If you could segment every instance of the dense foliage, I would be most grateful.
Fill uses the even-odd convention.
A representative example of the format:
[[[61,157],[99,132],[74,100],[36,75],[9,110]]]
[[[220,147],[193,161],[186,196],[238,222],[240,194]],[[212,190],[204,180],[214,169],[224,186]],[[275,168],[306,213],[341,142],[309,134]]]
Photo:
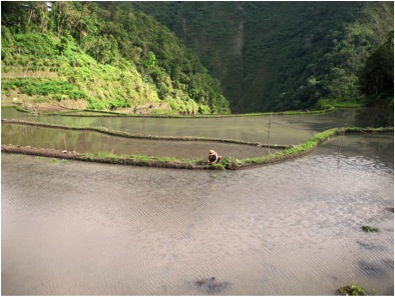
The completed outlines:
[[[241,112],[299,109],[326,108],[328,104],[352,104],[365,102],[364,94],[360,89],[359,77],[367,59],[387,38],[388,32],[393,29],[394,10],[393,3],[389,1],[373,2],[320,2],[284,1],[276,2],[258,1],[236,2],[121,2],[124,7],[132,6],[154,16],[161,22],[165,24],[197,52],[204,65],[221,81],[225,95],[230,102],[232,111]]]
[[[379,47],[369,56],[361,73],[360,78],[362,91],[369,99],[369,103],[377,103],[380,105],[388,105],[388,101],[393,106],[394,82],[394,37],[392,31],[386,42]]]
[[[21,1],[17,2],[2,2],[2,64],[3,94],[10,97],[22,91],[39,101],[72,99],[86,101],[91,109],[112,109],[164,103],[174,112],[206,113],[230,113],[229,104],[233,113],[317,109],[324,109],[334,105],[356,106],[364,103],[386,105],[393,100],[393,39],[388,39],[388,34],[393,28],[393,1],[370,2],[321,2],[215,1],[155,2],[151,1],[89,2],[54,2]],[[51,87],[56,82],[63,81],[58,88]]]
[[[26,94],[42,101],[49,100],[79,99],[87,101],[90,108],[97,109],[125,107],[162,102],[170,106],[174,112],[207,113],[229,113],[228,103],[223,95],[219,82],[212,78],[195,53],[189,49],[168,29],[153,18],[141,12],[112,5],[103,8],[92,2],[21,2],[1,2],[2,30],[2,92],[7,95],[18,93]]]

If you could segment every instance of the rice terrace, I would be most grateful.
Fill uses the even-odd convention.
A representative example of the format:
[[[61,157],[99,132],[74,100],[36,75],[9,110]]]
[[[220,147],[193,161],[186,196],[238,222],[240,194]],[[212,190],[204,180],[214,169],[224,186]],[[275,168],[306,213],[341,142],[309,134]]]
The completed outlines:
[[[394,225],[393,2],[329,2],[243,1],[178,2],[124,1],[120,2],[2,1],[1,6],[2,61],[1,86],[2,295],[15,296],[33,295],[168,296],[225,296],[394,295]]]

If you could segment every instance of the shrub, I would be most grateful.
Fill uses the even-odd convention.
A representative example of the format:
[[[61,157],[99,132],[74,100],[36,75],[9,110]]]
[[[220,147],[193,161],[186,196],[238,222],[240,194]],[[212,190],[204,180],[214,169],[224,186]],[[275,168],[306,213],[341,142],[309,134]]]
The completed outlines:
[[[240,165],[240,161],[231,157],[227,157],[229,158],[224,158],[218,163],[221,164],[224,168],[229,169],[236,169]]]
[[[92,97],[88,97],[87,99],[88,103],[87,109],[101,110],[106,108],[105,104],[101,101],[97,99]]]
[[[37,94],[37,92],[34,86],[30,85],[28,85],[24,87],[23,88],[22,92],[30,96],[32,96],[36,94]]]
[[[369,226],[363,226],[360,228],[364,231],[369,233],[370,232],[378,232],[379,230],[378,228],[374,228]]]
[[[211,112],[210,107],[205,105],[200,104],[198,108],[198,113],[201,114],[210,114]]]
[[[75,83],[76,81],[75,75],[74,77],[73,75],[69,77],[68,80],[69,83]]]
[[[61,94],[53,94],[52,97],[54,100],[61,101],[62,99],[62,98]]]
[[[71,99],[77,100],[80,99],[85,99],[87,96],[84,92],[80,91],[72,91],[68,93],[68,95],[70,98]]]
[[[353,296],[366,296],[366,290],[358,284],[356,283],[352,283],[352,284],[338,289],[338,293],[339,293],[346,296],[350,295]]]
[[[225,169],[224,165],[223,165],[220,163],[215,163],[217,164],[212,164],[210,165],[210,169],[223,170]]]

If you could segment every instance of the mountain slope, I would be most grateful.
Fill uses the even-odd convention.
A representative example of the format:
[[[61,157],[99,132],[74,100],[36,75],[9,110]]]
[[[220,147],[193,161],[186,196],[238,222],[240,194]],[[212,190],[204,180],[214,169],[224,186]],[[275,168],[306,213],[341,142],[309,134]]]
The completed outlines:
[[[204,113],[229,113],[228,103],[223,95],[219,82],[212,78],[195,53],[189,49],[171,32],[152,17],[141,12],[112,6],[102,8],[91,2],[57,2],[2,2],[2,96],[13,96],[17,94],[25,99],[38,102],[56,100],[63,103],[67,100],[81,100],[86,102],[87,107],[97,109],[113,109],[155,104],[169,106],[173,112]]]
[[[202,62],[221,82],[224,93],[230,102],[231,109],[235,112],[280,110],[289,109],[305,109],[319,107],[319,100],[323,98],[338,101],[358,100],[361,96],[359,89],[358,74],[363,67],[368,55],[387,39],[388,32],[393,30],[393,2],[294,2],[276,2],[258,1],[236,2],[125,2],[118,5],[129,6],[145,11],[167,26],[196,51]]]

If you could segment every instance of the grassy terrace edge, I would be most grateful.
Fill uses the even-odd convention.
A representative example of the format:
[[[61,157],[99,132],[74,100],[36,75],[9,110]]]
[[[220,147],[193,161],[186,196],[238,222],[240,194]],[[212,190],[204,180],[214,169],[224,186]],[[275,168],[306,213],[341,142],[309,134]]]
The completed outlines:
[[[192,114],[183,115],[174,113],[158,114],[135,114],[104,110],[84,109],[68,109],[61,111],[46,111],[40,112],[40,116],[54,116],[52,115],[65,116],[92,117],[92,116],[109,117],[117,116],[124,117],[134,117],[157,118],[193,119],[208,118],[240,117],[248,117],[277,115],[282,116],[286,115],[315,114],[323,114],[335,111],[337,109],[354,109],[363,108],[363,105],[352,105],[336,106],[332,105],[324,109],[316,110],[301,110],[277,112],[261,112],[253,113],[231,114],[200,114],[190,115]],[[2,105],[2,108],[15,108],[21,112],[32,113],[31,111],[24,108],[18,103],[13,103],[16,105]],[[82,114],[85,112],[90,114]]]
[[[24,154],[56,158],[105,163],[162,168],[186,169],[233,170],[242,169],[251,167],[267,165],[294,159],[308,154],[314,150],[317,146],[333,137],[341,135],[360,133],[370,133],[375,134],[393,132],[394,127],[370,128],[346,127],[348,128],[334,128],[319,133],[305,142],[301,144],[293,146],[286,146],[282,151],[260,157],[239,159],[231,158],[225,158],[217,164],[209,165],[202,160],[193,160],[187,159],[179,160],[174,158],[162,157],[155,157],[136,155],[116,155],[108,153],[102,153],[92,154],[88,153],[82,154],[75,152],[64,152],[50,149],[15,146],[15,145],[1,145],[1,152]],[[129,137],[133,134],[109,130],[105,128],[85,128],[71,127],[13,120],[1,120],[8,123],[30,124],[38,126],[43,126],[66,129],[80,129],[96,131],[106,133],[110,132],[121,133],[115,136]],[[171,140],[179,140],[190,141],[203,140],[207,141],[207,138],[196,137],[171,137]],[[158,139],[167,140],[170,138],[149,135],[151,139],[160,140]],[[208,138],[212,141],[227,141],[224,140]],[[232,143],[245,144],[247,143],[234,142]]]

